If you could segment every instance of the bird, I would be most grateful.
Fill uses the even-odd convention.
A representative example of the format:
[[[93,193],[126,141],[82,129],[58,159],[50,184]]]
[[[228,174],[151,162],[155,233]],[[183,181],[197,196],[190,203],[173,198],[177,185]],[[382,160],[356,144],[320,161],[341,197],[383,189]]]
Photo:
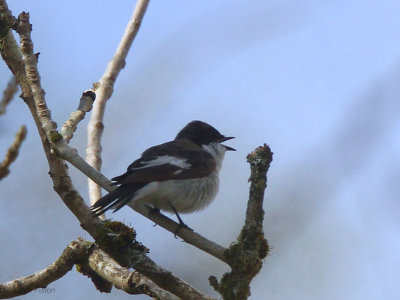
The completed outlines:
[[[225,136],[212,126],[202,121],[194,120],[187,124],[176,136],[174,140],[151,147],[143,152],[140,158],[132,162],[128,167],[126,172],[119,176],[112,178],[113,184],[116,188],[95,202],[91,207],[92,214],[97,217],[111,209],[115,212],[127,204],[146,205],[157,211],[163,211],[174,213],[177,217],[180,225],[188,227],[182,220],[179,214],[191,213],[202,210],[209,205],[216,196],[219,186],[219,174],[224,156],[226,151],[235,151],[237,150],[221,143],[235,138]]]

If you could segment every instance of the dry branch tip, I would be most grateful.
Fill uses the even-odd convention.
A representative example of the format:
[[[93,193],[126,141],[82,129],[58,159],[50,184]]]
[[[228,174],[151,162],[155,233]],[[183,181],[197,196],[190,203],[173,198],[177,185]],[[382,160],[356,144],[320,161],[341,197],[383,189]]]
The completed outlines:
[[[12,163],[17,159],[22,143],[26,137],[27,133],[27,128],[23,125],[16,134],[14,140],[12,144],[9,148],[4,159],[0,164],[0,179],[1,179],[7,176],[10,172],[9,168]]]
[[[96,98],[96,96],[95,92],[91,90],[86,90],[88,91],[83,92],[78,108],[78,110],[80,110],[84,112],[90,112],[93,106],[93,104]]]
[[[265,144],[257,148],[246,157],[250,164],[251,170],[251,174],[250,179],[251,183],[245,223],[237,240],[237,242],[232,244],[224,253],[224,255],[232,269],[231,271],[224,274],[219,284],[216,280],[210,277],[210,284],[222,295],[224,299],[247,299],[250,294],[250,282],[258,273],[262,267],[263,259],[267,256],[269,249],[268,243],[264,236],[263,229],[263,216],[264,218],[263,203],[264,191],[266,187],[266,177],[272,158],[272,153],[269,147]]]

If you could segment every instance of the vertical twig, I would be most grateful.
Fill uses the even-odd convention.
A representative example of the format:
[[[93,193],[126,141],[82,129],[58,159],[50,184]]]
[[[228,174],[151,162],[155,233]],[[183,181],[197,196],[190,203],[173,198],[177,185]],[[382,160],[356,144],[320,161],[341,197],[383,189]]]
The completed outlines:
[[[263,259],[267,256],[269,249],[268,243],[264,236],[263,229],[263,219],[264,215],[263,204],[264,193],[266,186],[267,179],[266,177],[273,155],[269,147],[265,143],[263,147],[259,147],[246,157],[251,167],[251,175],[249,179],[251,183],[245,223],[237,240],[237,243],[233,244],[224,254],[232,268],[231,272],[224,274],[219,284],[214,276],[210,277],[210,283],[226,300],[230,299],[241,300],[247,299],[250,294],[250,282],[258,273],[262,267]]]
[[[18,84],[16,79],[13,75],[4,91],[3,96],[0,102],[0,115],[5,114],[7,105],[9,104],[18,90]]]
[[[4,159],[0,164],[0,180],[2,179],[10,173],[9,168],[10,165],[15,161],[18,156],[20,147],[21,147],[22,143],[26,136],[27,131],[25,126],[21,126],[21,127],[17,133],[16,133],[14,142],[13,143],[8,150],[6,155]]]
[[[83,120],[86,114],[86,113],[90,112],[93,106],[96,96],[94,92],[90,90],[88,90],[83,93],[79,104],[78,109],[70,114],[70,118],[65,122],[61,128],[61,134],[66,143],[69,143],[73,136],[77,128],[79,122]]]
[[[42,128],[48,136],[52,132],[56,132],[56,124],[51,119],[51,112],[48,108],[45,99],[45,93],[41,85],[41,78],[37,68],[37,57],[34,53],[33,44],[31,38],[31,34],[32,26],[29,21],[29,13],[23,12],[18,16],[18,23],[16,31],[17,31],[20,37],[20,47],[27,80],[32,92],[32,94],[36,109],[36,115],[40,122]]]
[[[107,68],[96,88],[96,99],[90,121],[88,125],[88,141],[86,155],[86,161],[97,170],[100,170],[102,162],[101,155],[102,148],[101,143],[102,132],[104,128],[103,119],[107,100],[110,98],[113,92],[113,87],[117,77],[124,66],[126,57],[136,35],[139,29],[144,15],[150,0],[138,0],[131,18],[126,28],[123,36],[117,48],[115,55],[108,64]],[[90,203],[93,204],[101,197],[101,188],[90,179],[88,179]]]

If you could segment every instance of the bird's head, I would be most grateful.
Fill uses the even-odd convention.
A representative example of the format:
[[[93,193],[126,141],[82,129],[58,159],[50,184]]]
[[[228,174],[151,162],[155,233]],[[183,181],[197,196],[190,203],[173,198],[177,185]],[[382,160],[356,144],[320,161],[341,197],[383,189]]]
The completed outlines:
[[[202,147],[211,145],[216,143],[221,144],[222,147],[221,150],[230,151],[237,151],[233,148],[222,144],[221,143],[234,138],[235,137],[227,137],[223,135],[217,130],[212,126],[206,123],[201,121],[196,120],[187,124],[178,134],[174,140],[181,139],[187,139]]]

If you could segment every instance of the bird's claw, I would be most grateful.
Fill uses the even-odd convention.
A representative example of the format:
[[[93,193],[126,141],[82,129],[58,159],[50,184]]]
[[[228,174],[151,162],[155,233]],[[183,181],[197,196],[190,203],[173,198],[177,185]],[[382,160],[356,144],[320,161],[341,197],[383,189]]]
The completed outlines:
[[[184,223],[182,222],[181,221],[178,225],[177,229],[174,232],[174,236],[177,240],[178,239],[177,235],[182,228],[185,228],[193,232],[194,230]]]

